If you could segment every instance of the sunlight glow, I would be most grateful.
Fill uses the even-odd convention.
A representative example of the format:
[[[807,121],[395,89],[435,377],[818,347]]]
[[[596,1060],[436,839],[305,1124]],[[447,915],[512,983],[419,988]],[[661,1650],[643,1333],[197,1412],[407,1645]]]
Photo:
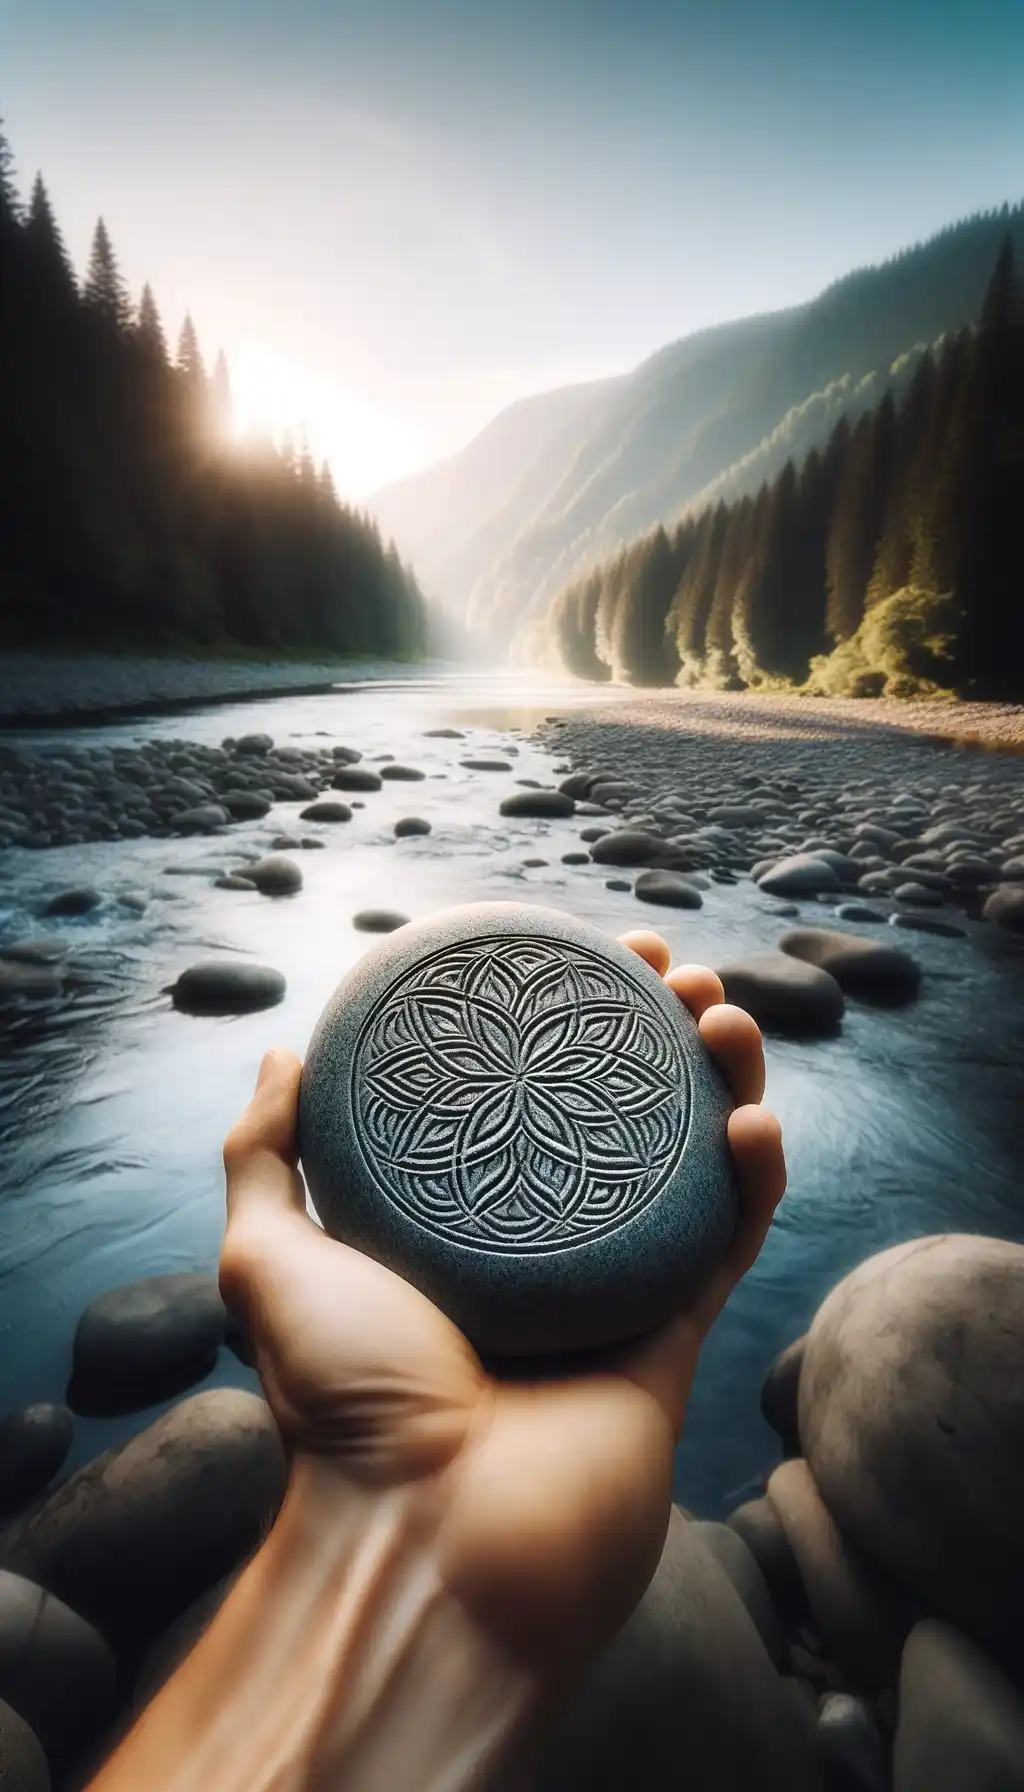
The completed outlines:
[[[385,413],[359,397],[317,376],[309,369],[259,345],[249,343],[236,352],[230,363],[233,433],[241,442],[255,435],[270,436],[277,441],[289,434],[297,446],[305,437],[315,462],[328,461],[341,498],[360,498],[375,488],[419,469],[425,462],[425,447],[417,429],[407,419]]]

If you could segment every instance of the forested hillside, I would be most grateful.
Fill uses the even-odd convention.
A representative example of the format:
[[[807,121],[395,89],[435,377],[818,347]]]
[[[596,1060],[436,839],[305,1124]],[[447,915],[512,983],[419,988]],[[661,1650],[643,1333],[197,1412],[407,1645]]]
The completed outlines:
[[[103,221],[97,225],[86,277],[76,281],[41,177],[24,206],[15,187],[10,149],[0,134],[0,629],[4,642],[53,646],[241,645],[261,649],[385,655],[416,653],[423,648],[426,612],[415,580],[369,518],[338,502],[327,466],[317,469],[304,449],[234,443],[229,436],[230,390],[223,355],[208,378],[192,322],[186,319],[174,359],[169,356],[154,297],[147,286],[137,307],[130,301]]]
[[[504,413],[451,463],[374,496],[373,511],[415,562],[425,588],[494,642],[511,642],[574,575],[658,523],[669,524],[708,502],[752,494],[789,459],[823,446],[841,415],[855,423],[932,343],[976,318],[1000,241],[1009,233],[1019,254],[1024,254],[1024,206],[971,218],[877,266],[852,273],[803,306],[705,330],[660,351],[623,378],[574,391],[571,420],[564,422],[567,392],[545,394],[519,410],[523,424],[501,458],[491,452],[513,412]],[[430,536],[439,477],[445,480],[444,528]]]
[[[830,693],[901,695],[937,689],[1006,700],[1024,698],[1024,578],[1021,571],[1020,520],[1024,510],[1024,298],[1010,235],[1006,235],[976,324],[944,335],[937,347],[916,357],[909,380],[897,381],[854,423],[841,416],[823,448],[787,461],[775,480],[732,502],[709,504],[670,530],[660,526],[564,589],[551,606],[547,631],[566,667],[582,677],[658,685],[676,682],[727,688],[789,685]]]

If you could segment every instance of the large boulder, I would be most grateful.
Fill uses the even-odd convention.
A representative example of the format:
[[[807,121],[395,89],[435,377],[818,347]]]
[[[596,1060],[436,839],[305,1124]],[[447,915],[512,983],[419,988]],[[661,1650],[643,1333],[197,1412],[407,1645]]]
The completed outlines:
[[[726,1000],[747,1010],[762,1028],[807,1037],[831,1035],[838,1030],[845,1006],[842,992],[837,982],[826,972],[780,952],[747,955],[716,968],[723,985]]]
[[[545,1744],[529,1781],[531,1792],[621,1792],[622,1787],[685,1787],[688,1792],[807,1792],[817,1787],[812,1759],[814,1715],[791,1699],[741,1598],[694,1526],[677,1511],[673,1511],[659,1568],[633,1616],[589,1670]]]
[[[52,1765],[69,1761],[108,1723],[117,1700],[117,1665],[109,1646],[88,1622],[42,1588],[17,1575],[0,1570],[0,1697],[31,1726]]]
[[[914,1240],[869,1259],[838,1285],[820,1308],[809,1330],[800,1379],[799,1426],[802,1445],[824,1501],[848,1538],[933,1610],[972,1632],[1013,1675],[1024,1676],[1024,1529],[1020,1521],[1024,1500],[1024,1246],[984,1237],[943,1235]]]
[[[182,1012],[195,1015],[234,1015],[261,1010],[278,1004],[285,994],[286,982],[282,974],[271,967],[226,961],[211,961],[190,967],[180,975],[170,990],[174,1006]],[[252,882],[247,878],[235,878],[229,885],[227,879],[216,879],[220,887],[253,888]]]
[[[47,916],[58,917],[81,917],[90,912],[101,904],[103,899],[99,891],[91,886],[75,886],[59,892],[49,900],[42,912]]]
[[[899,1714],[893,1756],[893,1792],[1024,1792],[1024,1695],[968,1636],[938,1619],[924,1619],[913,1629],[904,1651],[899,1684]]]
[[[379,791],[382,787],[381,775],[368,767],[349,763],[339,765],[332,778],[332,786],[336,789],[356,793],[366,793]]]
[[[278,1430],[262,1397],[223,1387],[196,1394],[173,1407],[138,1436],[103,1453],[71,1476],[50,1498],[0,1533],[0,1566],[38,1583],[87,1619],[123,1655],[130,1659],[203,1591],[238,1565],[257,1545],[283,1496],[287,1470]]]
[[[0,1792],[51,1792],[51,1781],[45,1754],[40,1742],[24,1719],[6,1703],[0,1701]]]
[[[225,1333],[225,1309],[213,1274],[174,1273],[137,1280],[112,1289],[92,1302],[79,1319],[73,1342],[72,1370],[67,1397],[73,1411],[92,1416],[137,1411],[183,1391],[205,1377],[216,1361]]]
[[[242,790],[228,790],[221,795],[220,801],[232,820],[240,821],[261,819],[268,814],[272,804],[270,798],[256,791]]]
[[[983,917],[1012,932],[1024,932],[1024,885],[1010,884],[993,891],[987,898],[982,909]]]
[[[8,1414],[0,1423],[0,1514],[11,1512],[26,1504],[42,1492],[63,1465],[71,1446],[73,1431],[73,1418],[67,1407],[48,1403],[38,1403]]]
[[[917,993],[921,979],[920,969],[910,954],[897,947],[837,931],[805,927],[789,930],[778,943],[783,952],[826,971],[846,993],[892,1002],[907,1000]]]
[[[760,1403],[762,1416],[779,1437],[786,1457],[799,1455],[798,1405],[799,1379],[806,1338],[800,1337],[777,1355],[769,1369],[762,1385]]]

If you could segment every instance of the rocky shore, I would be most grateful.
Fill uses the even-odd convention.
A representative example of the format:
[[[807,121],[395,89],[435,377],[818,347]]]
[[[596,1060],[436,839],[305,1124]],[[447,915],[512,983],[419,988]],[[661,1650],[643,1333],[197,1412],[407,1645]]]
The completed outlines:
[[[758,1491],[715,1524],[675,1509],[658,1572],[632,1620],[589,1670],[549,1741],[533,1786],[543,1792],[669,1792],[1024,1792],[1024,1559],[1018,1514],[1024,1509],[1024,1247],[991,1237],[920,1237],[869,1258],[841,1281],[766,1374],[760,1405],[778,1441]],[[656,924],[664,906],[698,909],[712,887],[778,918],[777,944],[717,966],[727,990],[773,1030],[808,1039],[837,1030],[848,1006],[914,1004],[922,983],[914,934],[937,933],[953,955],[984,945],[1018,955],[1024,905],[1024,785],[1014,756],[952,748],[888,725],[821,718],[799,729],[786,707],[716,711],[657,696],[551,716],[539,733],[558,757],[548,782],[517,779],[514,757],[474,761],[449,729],[460,765],[490,784],[495,825],[520,827],[549,851],[548,822],[573,829],[576,848],[561,859],[635,897],[635,925]],[[285,1472],[277,1431],[260,1396],[227,1387],[192,1392],[225,1352],[250,1355],[209,1274],[180,1272],[109,1288],[79,1316],[63,1404],[32,1405],[0,1420],[0,1786],[7,1792],[75,1792],[196,1639],[281,1501]],[[229,834],[287,804],[288,826],[258,853],[233,853],[228,888],[304,903],[299,849],[337,836],[389,781],[419,786],[424,770],[332,739],[293,748],[256,733],[209,746],[163,739],[128,748],[9,748],[0,755],[0,831],[13,849],[84,840]],[[171,998],[190,1013],[242,1012],[279,1001],[285,983],[273,968],[236,962],[184,971]],[[20,1003],[60,994],[60,946],[44,934],[0,946],[0,994]],[[80,1417],[144,1412],[170,1398],[177,1403],[129,1440],[61,1479]],[[89,918],[103,891],[61,888],[48,897],[48,915]],[[358,918],[369,932],[402,924],[402,914],[372,909]]]
[[[277,660],[98,654],[54,656],[31,652],[4,652],[0,657],[0,727],[50,725],[129,713],[140,713],[253,698],[314,693],[340,683],[360,682],[386,675],[388,668],[369,662],[314,661],[302,663]]]

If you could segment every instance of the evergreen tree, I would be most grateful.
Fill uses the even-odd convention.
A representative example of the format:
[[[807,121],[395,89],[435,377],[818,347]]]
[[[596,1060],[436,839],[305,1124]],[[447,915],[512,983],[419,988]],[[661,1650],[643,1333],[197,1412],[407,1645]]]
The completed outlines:
[[[730,509],[718,559],[718,569],[705,634],[707,681],[720,688],[732,689],[740,684],[733,643],[733,609],[737,591],[751,551],[756,501],[747,495]]]
[[[100,217],[95,229],[83,294],[85,303],[103,323],[118,332],[126,332],[131,323],[131,305],[104,220]]]
[[[156,302],[148,281],[142,290],[135,330],[137,342],[149,359],[164,368],[167,363],[167,348],[165,335]]]
[[[724,504],[720,503],[702,514],[697,523],[692,550],[679,582],[672,608],[672,624],[676,648],[683,678],[694,683],[702,673],[706,648],[705,635],[718,575],[720,557],[729,513]]]
[[[180,331],[175,365],[190,393],[197,396],[205,391],[206,377],[197,334],[190,314],[186,314]]]
[[[229,434],[232,421],[232,400],[228,365],[223,350],[219,350],[215,362],[211,390],[211,404],[214,423],[223,435]]]
[[[860,625],[866,606],[869,580],[876,561],[890,492],[895,424],[895,412],[891,393],[887,393],[878,408],[858,420],[841,467],[825,556],[828,595],[826,617],[827,631],[835,642],[850,638]]]

